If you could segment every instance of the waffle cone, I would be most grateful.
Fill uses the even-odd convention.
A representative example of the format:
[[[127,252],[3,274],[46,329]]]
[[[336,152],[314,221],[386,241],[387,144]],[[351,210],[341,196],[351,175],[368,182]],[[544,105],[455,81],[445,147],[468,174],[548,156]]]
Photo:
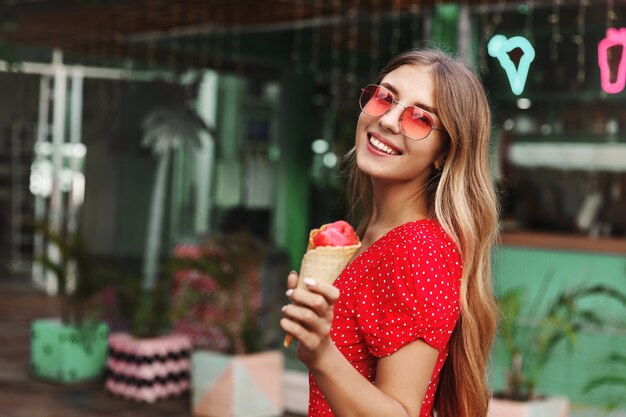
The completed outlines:
[[[358,244],[349,246],[323,246],[313,249],[308,250],[303,257],[299,277],[298,288],[306,288],[303,282],[303,278],[311,278],[321,282],[332,284],[336,279],[362,244]]]
[[[297,288],[308,290],[308,288],[303,281],[304,278],[311,278],[317,281],[333,284],[339,275],[349,262],[360,247],[362,243],[348,246],[323,246],[312,249],[308,249],[302,260]],[[284,347],[290,347],[292,340],[292,336],[286,335],[284,342]]]

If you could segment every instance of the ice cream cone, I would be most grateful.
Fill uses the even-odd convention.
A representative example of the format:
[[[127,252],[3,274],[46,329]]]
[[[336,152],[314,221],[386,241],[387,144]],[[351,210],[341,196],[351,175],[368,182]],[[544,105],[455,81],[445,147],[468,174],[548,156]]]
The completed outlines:
[[[360,247],[362,243],[348,246],[323,246],[311,249],[311,243],[309,243],[309,247],[302,260],[297,288],[309,290],[303,282],[303,278],[310,278],[320,282],[324,282],[332,284],[353,257]],[[292,340],[291,335],[286,335],[284,342],[284,347],[290,347]]]
[[[356,245],[346,246],[326,246],[320,247],[307,251],[303,257],[299,277],[298,288],[305,288],[303,282],[303,278],[311,278],[321,282],[333,283],[360,247],[360,243]]]

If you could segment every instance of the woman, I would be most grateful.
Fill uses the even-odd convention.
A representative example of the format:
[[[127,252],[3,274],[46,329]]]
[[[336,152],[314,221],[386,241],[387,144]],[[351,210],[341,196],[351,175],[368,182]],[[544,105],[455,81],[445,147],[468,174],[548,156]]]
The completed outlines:
[[[355,145],[350,154],[356,199],[365,213],[358,232],[363,243],[360,251],[332,286],[306,278],[309,291],[296,290],[297,274],[289,274],[287,294],[293,303],[283,308],[282,329],[299,340],[297,356],[310,370],[309,416],[432,416],[435,410],[438,417],[480,417],[486,415],[489,393],[486,378],[487,361],[496,326],[496,307],[490,282],[490,250],[497,234],[497,205],[488,168],[488,144],[490,133],[490,111],[481,82],[465,64],[436,50],[411,50],[392,59],[382,71],[376,84],[364,87],[360,99],[361,111],[356,130]]]

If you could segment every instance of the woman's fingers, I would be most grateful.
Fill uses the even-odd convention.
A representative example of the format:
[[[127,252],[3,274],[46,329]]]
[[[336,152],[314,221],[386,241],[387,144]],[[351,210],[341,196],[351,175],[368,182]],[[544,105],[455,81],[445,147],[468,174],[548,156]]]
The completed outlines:
[[[321,344],[324,339],[320,337],[317,333],[311,331],[300,323],[285,317],[280,320],[281,327],[284,332],[292,336],[299,341],[300,347],[312,351],[316,350]]]
[[[309,290],[295,289],[291,289],[287,291],[287,295],[293,302],[311,309],[318,315],[322,317],[328,317],[330,311],[332,315],[332,309],[330,308],[339,297],[339,290],[335,287],[329,284],[323,282],[319,282],[305,277],[304,282],[308,289]]]
[[[331,321],[327,320],[315,313],[312,309],[295,304],[291,304],[283,307],[283,313],[285,317],[299,323],[310,331],[322,335],[330,333]]]
[[[300,344],[299,351],[308,352],[308,356],[319,354],[320,348],[330,342],[330,331],[333,318],[333,305],[339,296],[339,290],[330,284],[308,278],[303,279],[306,289],[298,288],[298,274],[292,271],[288,277],[288,289],[286,294],[292,303],[282,308],[284,316],[280,323],[282,329],[289,335],[299,340]]]
[[[288,276],[287,284],[287,288],[292,289],[297,287],[298,281],[298,275],[295,271],[291,271]]]
[[[304,278],[303,281],[307,288],[312,292],[321,295],[327,299],[329,304],[333,304],[339,298],[340,292],[336,287],[331,284],[322,281],[318,281],[314,279],[310,278]]]

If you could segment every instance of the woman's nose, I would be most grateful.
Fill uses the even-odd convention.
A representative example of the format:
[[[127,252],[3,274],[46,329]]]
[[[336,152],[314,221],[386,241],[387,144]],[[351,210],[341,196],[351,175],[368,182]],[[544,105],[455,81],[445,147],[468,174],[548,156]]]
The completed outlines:
[[[379,124],[384,128],[396,134],[401,133],[400,124],[400,118],[404,109],[401,105],[397,104],[388,112],[379,118]]]

